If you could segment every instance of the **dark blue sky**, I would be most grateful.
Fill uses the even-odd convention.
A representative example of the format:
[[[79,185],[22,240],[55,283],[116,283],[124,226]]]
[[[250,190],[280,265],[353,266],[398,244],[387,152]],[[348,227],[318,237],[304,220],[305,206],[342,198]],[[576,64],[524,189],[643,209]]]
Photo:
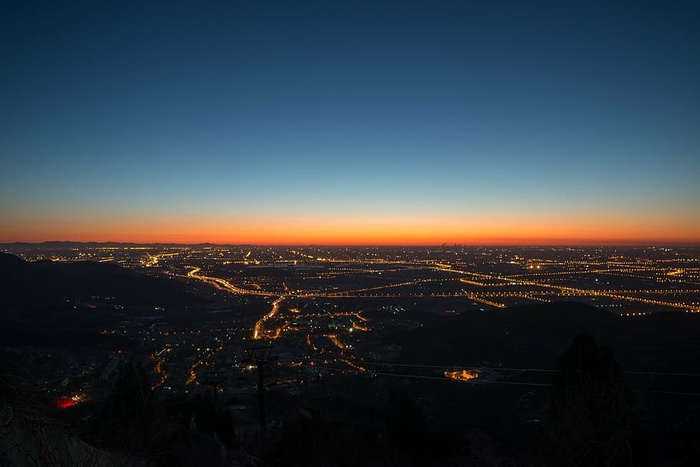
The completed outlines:
[[[577,2],[570,1],[384,2],[255,2],[13,2],[0,10],[0,153],[3,169],[0,179],[0,241],[61,239],[283,241],[258,235],[254,226],[282,225],[307,232],[315,242],[338,242],[362,227],[365,241],[484,241],[497,230],[514,241],[576,240],[700,240],[700,5],[693,1]],[[534,232],[534,225],[547,227],[541,234]]]

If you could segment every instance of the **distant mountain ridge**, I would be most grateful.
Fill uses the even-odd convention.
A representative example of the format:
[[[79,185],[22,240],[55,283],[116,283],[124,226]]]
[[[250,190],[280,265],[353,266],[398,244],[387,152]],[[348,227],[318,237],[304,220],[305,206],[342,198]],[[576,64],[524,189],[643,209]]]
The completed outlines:
[[[69,241],[65,241],[53,240],[55,241],[33,242],[12,242],[0,243],[0,246],[26,247],[31,246],[38,246],[52,248],[65,247],[69,248],[74,247],[139,247],[147,246],[158,247],[181,247],[185,246],[192,247],[236,246],[245,247],[251,247],[256,246],[251,244],[240,244],[218,243],[205,242],[199,243],[185,243],[163,242],[117,242],[113,241],[99,242],[91,241],[87,242]]]

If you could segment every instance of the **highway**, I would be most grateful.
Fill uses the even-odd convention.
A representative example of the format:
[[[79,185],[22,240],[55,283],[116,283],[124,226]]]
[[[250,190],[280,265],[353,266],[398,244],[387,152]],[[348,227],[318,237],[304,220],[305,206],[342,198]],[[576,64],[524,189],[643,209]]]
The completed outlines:
[[[281,296],[272,303],[272,308],[270,312],[265,315],[259,320],[255,324],[253,332],[253,339],[259,339],[263,337],[265,333],[265,327],[264,329],[265,322],[274,317],[278,313],[281,303],[288,297],[284,296]],[[277,337],[280,333],[275,333]],[[281,328],[277,330],[281,332]]]
[[[699,303],[645,297],[640,295],[658,295],[690,293],[697,293],[698,289],[631,289],[619,288],[597,289],[560,285],[548,282],[554,277],[585,274],[605,274],[635,277],[642,272],[651,272],[663,276],[675,277],[687,271],[695,273],[694,268],[678,269],[653,267],[646,264],[631,264],[621,268],[617,263],[610,269],[601,268],[599,263],[575,262],[571,264],[574,270],[550,272],[541,271],[539,266],[532,266],[533,273],[505,275],[470,271],[457,264],[422,260],[414,262],[376,259],[352,261],[324,257],[313,259],[318,262],[336,264],[369,264],[387,266],[399,266],[408,269],[426,269],[454,276],[450,278],[424,278],[397,281],[375,286],[336,291],[301,290],[291,291],[286,282],[282,283],[284,292],[266,290],[259,285],[254,289],[239,287],[222,278],[201,274],[201,268],[192,266],[186,277],[207,283],[233,294],[275,298],[271,310],[256,322],[252,334],[253,339],[277,338],[288,323],[272,331],[266,329],[266,323],[278,315],[282,302],[291,297],[306,299],[319,298],[332,299],[351,298],[462,298],[498,308],[505,308],[507,304],[498,299],[519,298],[548,303],[551,297],[588,296],[680,309],[693,312],[700,312]],[[416,291],[409,288],[437,282],[457,282],[471,287],[484,288],[484,291],[452,291],[446,292]],[[492,287],[519,287],[524,289],[499,292],[493,291]],[[363,272],[349,267],[348,273]],[[409,290],[397,290],[403,287]],[[590,268],[591,264],[599,267]]]

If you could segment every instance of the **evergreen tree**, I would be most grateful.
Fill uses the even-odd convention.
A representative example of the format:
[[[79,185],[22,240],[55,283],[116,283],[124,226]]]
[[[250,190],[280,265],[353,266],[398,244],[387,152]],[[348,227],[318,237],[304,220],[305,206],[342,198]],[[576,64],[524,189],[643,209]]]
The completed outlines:
[[[420,407],[413,398],[404,391],[399,390],[391,392],[387,409],[386,420],[386,429],[388,438],[392,446],[399,451],[419,456],[426,454],[428,442],[428,429],[426,421],[422,411]]]
[[[147,372],[143,367],[130,360],[122,368],[113,390],[106,400],[102,410],[95,420],[93,427],[93,435],[97,443],[105,447],[135,454],[146,454],[154,442],[156,409],[155,398]]]
[[[565,466],[624,466],[633,464],[632,445],[630,394],[619,367],[611,351],[605,347],[597,345],[593,337],[587,334],[581,334],[575,338],[572,344],[559,360],[550,409],[551,424],[549,428],[549,443],[547,456],[552,461],[552,465]]]

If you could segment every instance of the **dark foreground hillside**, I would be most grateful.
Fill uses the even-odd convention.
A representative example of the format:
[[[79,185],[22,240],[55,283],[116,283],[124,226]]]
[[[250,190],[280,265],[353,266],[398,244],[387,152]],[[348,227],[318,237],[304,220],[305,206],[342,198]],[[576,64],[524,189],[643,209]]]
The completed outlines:
[[[433,317],[417,329],[390,337],[402,350],[393,362],[378,362],[367,373],[326,378],[308,386],[302,394],[290,394],[281,388],[267,387],[269,426],[265,436],[237,424],[234,414],[245,403],[255,413],[257,403],[210,391],[174,397],[152,390],[150,377],[137,361],[126,363],[106,398],[61,414],[36,401],[42,399],[33,389],[12,383],[3,385],[2,401],[4,463],[22,466],[27,452],[56,456],[56,449],[93,459],[111,459],[108,463],[71,465],[124,465],[407,466],[694,466],[700,453],[700,394],[697,343],[698,324],[695,315],[679,314],[625,318],[572,302],[546,305],[450,317]],[[445,370],[479,371],[479,378],[462,382],[444,378]],[[32,414],[31,425],[19,418],[8,419],[8,413]],[[35,437],[51,431],[55,444]]]

